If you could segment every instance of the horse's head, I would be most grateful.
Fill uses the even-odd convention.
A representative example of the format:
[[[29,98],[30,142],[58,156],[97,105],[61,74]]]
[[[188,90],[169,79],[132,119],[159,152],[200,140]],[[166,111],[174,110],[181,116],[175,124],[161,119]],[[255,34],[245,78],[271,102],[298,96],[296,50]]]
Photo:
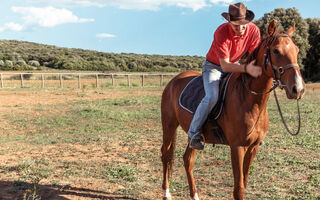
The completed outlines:
[[[278,31],[274,20],[269,24],[268,31],[268,36],[266,40],[266,47],[267,51],[265,55],[264,62],[265,67],[271,68],[273,70],[268,70],[268,73],[271,73],[275,80],[281,88],[285,88],[287,98],[292,99],[300,99],[305,91],[305,84],[300,72],[299,65],[297,64],[297,60],[299,49],[294,43],[291,37],[295,29],[294,25],[286,31]]]

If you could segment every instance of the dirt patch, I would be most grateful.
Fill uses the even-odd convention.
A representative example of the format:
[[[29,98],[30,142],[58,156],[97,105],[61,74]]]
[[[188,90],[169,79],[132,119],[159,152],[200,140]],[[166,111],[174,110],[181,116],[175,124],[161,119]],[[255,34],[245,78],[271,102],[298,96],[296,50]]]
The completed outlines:
[[[320,90],[320,83],[309,83],[311,84],[307,84],[306,88],[308,89],[306,90],[312,90],[312,91],[316,90]]]
[[[72,90],[68,91],[0,91],[0,97],[1,99],[0,104],[1,108],[11,106],[27,106],[41,104],[41,105],[46,104],[69,103],[68,102],[85,100],[88,101],[92,101],[102,99],[113,99],[121,97],[136,96],[155,94],[158,95],[162,93],[159,91],[147,91],[149,90],[141,91],[126,91],[106,90],[108,91],[102,90],[89,90],[85,91],[79,90]]]

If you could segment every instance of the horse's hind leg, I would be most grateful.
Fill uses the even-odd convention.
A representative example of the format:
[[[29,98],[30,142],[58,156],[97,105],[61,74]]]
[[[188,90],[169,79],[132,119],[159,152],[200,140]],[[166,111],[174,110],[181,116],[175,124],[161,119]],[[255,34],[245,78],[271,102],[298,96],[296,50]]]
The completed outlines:
[[[184,160],[184,164],[187,176],[189,187],[190,192],[190,196],[192,199],[193,200],[199,200],[193,175],[193,171],[192,170],[195,162],[197,150],[193,149],[190,148],[189,145],[188,145],[183,158]]]
[[[161,150],[162,155],[163,171],[163,181],[162,188],[164,192],[163,199],[164,200],[170,200],[171,196],[169,190],[169,176],[172,172],[173,163],[174,157],[174,151],[176,143],[176,130],[178,126],[179,125],[177,120],[173,117],[174,115],[169,116],[169,112],[164,113],[163,111],[162,116],[163,138],[163,144]]]

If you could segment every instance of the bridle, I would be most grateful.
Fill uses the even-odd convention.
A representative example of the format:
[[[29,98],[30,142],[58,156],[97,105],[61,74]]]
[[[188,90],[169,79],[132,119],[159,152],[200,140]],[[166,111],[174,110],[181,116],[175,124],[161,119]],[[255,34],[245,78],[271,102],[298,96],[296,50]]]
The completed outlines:
[[[287,34],[281,34],[271,37],[269,41],[268,39],[270,38],[265,38],[261,43],[261,44],[266,40],[267,50],[266,48],[266,53],[264,54],[264,58],[263,63],[265,74],[267,74],[267,70],[268,64],[270,65],[272,70],[273,76],[273,86],[266,92],[257,92],[252,90],[246,85],[244,80],[242,76],[242,81],[244,85],[248,91],[255,95],[267,94],[269,93],[278,87],[282,89],[287,86],[281,82],[281,76],[285,71],[286,70],[297,67],[298,69],[299,67],[300,66],[296,63],[286,64],[288,65],[282,66],[277,66],[273,64],[271,58],[270,47],[274,40],[280,37],[287,37],[291,38],[292,37]]]
[[[264,58],[263,62],[264,68],[265,73],[267,74],[267,70],[268,64],[270,65],[273,73],[273,86],[266,92],[256,92],[250,89],[245,83],[243,76],[242,77],[242,81],[244,85],[248,91],[255,95],[262,95],[270,93],[272,91],[274,91],[274,95],[277,105],[277,107],[283,123],[286,129],[290,135],[295,136],[299,134],[301,125],[301,121],[300,110],[298,101],[297,99],[298,120],[298,128],[296,132],[292,133],[289,129],[283,116],[280,106],[276,93],[276,89],[278,86],[281,90],[282,89],[287,86],[281,82],[281,75],[287,70],[295,67],[299,68],[299,64],[295,63],[288,64],[284,66],[277,66],[272,63],[271,55],[270,51],[270,47],[274,40],[280,37],[287,37],[291,38],[292,37],[287,34],[278,34],[278,35],[271,37],[270,40],[266,40],[269,38],[265,38],[267,47],[266,53],[264,54]],[[255,128],[260,117],[261,112],[260,112],[256,122],[248,134],[251,134]],[[261,45],[263,42],[262,40]]]
[[[264,55],[264,60],[263,62],[265,73],[267,69],[267,65],[270,64],[273,73],[274,83],[274,84],[278,86],[282,89],[287,86],[281,82],[281,76],[285,71],[286,70],[297,67],[298,69],[299,67],[300,66],[296,63],[286,64],[288,65],[283,66],[279,66],[273,65],[271,58],[270,48],[269,48],[274,40],[277,38],[282,37],[289,37],[291,40],[291,37],[287,34],[280,34],[271,38],[271,40],[267,43],[269,43],[267,47],[266,53]],[[278,75],[278,76],[276,75],[277,73]]]

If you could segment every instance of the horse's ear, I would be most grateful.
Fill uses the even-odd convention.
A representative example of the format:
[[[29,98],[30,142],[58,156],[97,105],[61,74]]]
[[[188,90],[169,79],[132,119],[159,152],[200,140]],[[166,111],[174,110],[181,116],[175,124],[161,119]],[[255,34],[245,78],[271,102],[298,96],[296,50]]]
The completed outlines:
[[[277,26],[275,20],[273,20],[269,23],[268,30],[268,34],[269,36],[273,36],[273,35],[276,31]]]
[[[290,36],[292,36],[294,31],[295,31],[295,23],[293,23],[293,25],[285,32]]]

